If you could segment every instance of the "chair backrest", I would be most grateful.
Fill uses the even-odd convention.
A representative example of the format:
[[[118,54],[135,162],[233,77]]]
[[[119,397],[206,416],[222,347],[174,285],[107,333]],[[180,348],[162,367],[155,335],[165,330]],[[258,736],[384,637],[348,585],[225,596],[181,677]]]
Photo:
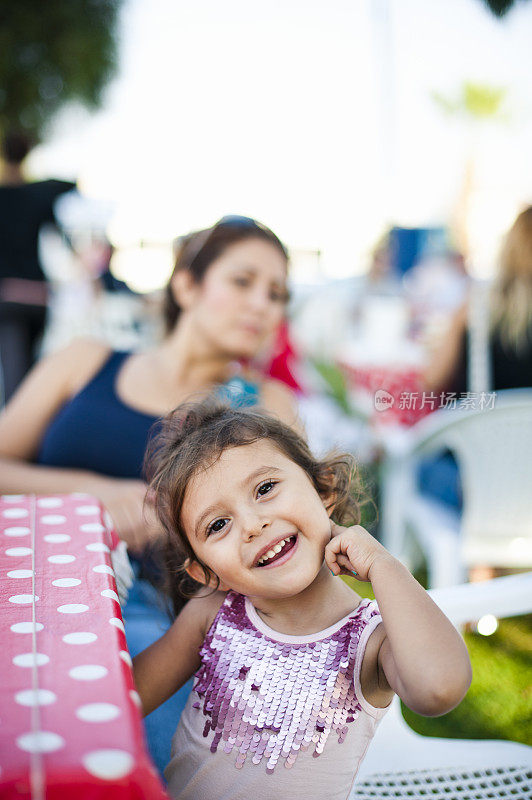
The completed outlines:
[[[426,438],[421,450],[434,450],[435,446],[448,448],[454,453],[460,467],[464,501],[462,525],[463,558],[467,564],[487,564],[511,567],[532,567],[532,390],[509,390],[497,393],[494,408],[475,411],[450,412],[447,416],[448,423],[433,435]]]

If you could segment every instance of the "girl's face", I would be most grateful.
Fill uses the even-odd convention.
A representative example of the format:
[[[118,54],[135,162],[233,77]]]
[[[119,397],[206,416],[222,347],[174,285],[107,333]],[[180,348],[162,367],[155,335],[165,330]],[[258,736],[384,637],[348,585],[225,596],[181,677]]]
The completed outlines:
[[[275,246],[258,238],[252,238],[230,245],[209,267],[202,281],[190,285],[185,310],[197,327],[197,331],[206,338],[210,345],[232,358],[253,358],[274,332],[284,316],[286,297],[287,266],[285,258]]]
[[[294,596],[308,587],[314,580],[322,567],[325,547],[331,536],[331,525],[325,506],[326,500],[320,497],[306,472],[282,453],[269,440],[260,440],[252,444],[227,449],[213,465],[197,473],[186,489],[181,519],[194,553],[220,578],[220,589],[232,589],[251,598],[278,599]],[[200,566],[194,562],[189,572],[196,580],[204,580]]]

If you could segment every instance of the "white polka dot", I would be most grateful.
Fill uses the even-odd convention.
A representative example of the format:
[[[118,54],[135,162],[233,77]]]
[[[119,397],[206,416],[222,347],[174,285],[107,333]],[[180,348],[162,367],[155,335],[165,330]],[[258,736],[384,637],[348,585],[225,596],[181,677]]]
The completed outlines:
[[[19,748],[27,752],[34,753],[45,753],[52,752],[64,747],[65,743],[64,739],[60,736],[52,732],[42,731],[38,731],[25,734],[18,737],[16,741]]]
[[[77,586],[81,584],[81,580],[73,578],[64,578],[60,579],[52,580],[52,584],[57,587],[64,588],[68,588]]]
[[[129,753],[125,751],[114,749],[93,751],[85,755],[82,760],[85,769],[92,775],[101,779],[114,780],[120,779],[128,774],[133,770],[135,762],[133,756]]]
[[[125,633],[125,629],[123,623],[120,619],[115,617],[116,618],[113,618],[109,619],[109,623],[124,633]]]
[[[119,652],[120,659],[121,658],[128,666],[132,667],[133,663],[130,654],[126,651],[123,650]]]
[[[24,578],[31,578],[34,574],[33,570],[23,569],[18,570],[12,570],[7,573],[8,577],[17,579]]]
[[[29,515],[29,511],[27,509],[19,508],[11,508],[9,509],[5,509],[2,513],[3,516],[10,519],[16,519],[25,517]]]
[[[135,690],[129,690],[129,695],[134,704],[139,708],[142,708],[142,702],[139,693]]]
[[[80,720],[88,722],[99,722],[110,721],[117,718],[121,712],[118,706],[108,703],[92,703],[80,707],[75,711],[76,715]]]
[[[105,527],[100,523],[96,522],[97,523],[87,523],[80,525],[80,531],[87,533],[101,533],[105,531]]]
[[[62,638],[65,643],[70,644],[78,645],[91,643],[97,640],[97,635],[93,633],[89,632],[72,632],[74,633],[65,634]]]
[[[10,548],[6,549],[5,554],[12,557],[18,557],[32,554],[32,549],[27,547],[16,547],[14,548]]]
[[[57,701],[57,697],[54,692],[44,689],[38,689],[34,690],[30,689],[31,690],[25,690],[18,692],[15,696],[15,701],[19,704],[25,706],[32,706],[49,705]]]
[[[83,505],[75,508],[75,513],[82,516],[86,515],[95,514],[99,514],[101,510],[99,506],[95,505]]]
[[[17,503],[21,501],[24,497],[24,495],[20,494],[13,494],[9,495],[3,495],[2,498],[4,502],[13,503]]]
[[[10,628],[12,632],[19,633],[33,633],[35,629],[36,632],[43,630],[43,624],[38,622],[33,623],[32,621],[26,621],[24,622],[14,623]]]
[[[25,667],[42,666],[48,663],[50,659],[47,655],[39,653],[29,652],[31,653],[26,653],[15,656],[12,660],[15,665],[21,667]]]
[[[86,546],[86,550],[90,552],[105,552],[109,553],[110,551],[108,546],[100,542],[96,542],[90,544]]]
[[[41,508],[55,508],[59,507],[63,505],[63,500],[59,498],[55,497],[44,497],[37,500],[37,505]]]
[[[104,523],[109,531],[114,529],[114,524],[111,516],[108,511],[104,511],[103,518]]]
[[[21,537],[30,534],[30,528],[26,527],[22,527],[18,526],[19,527],[9,527],[4,530],[4,535],[11,537]]]
[[[52,514],[48,515],[43,515],[40,519],[40,523],[48,525],[53,525],[62,524],[66,522],[66,516],[57,514]]]
[[[100,679],[108,673],[108,669],[100,665],[82,665],[72,668],[69,672],[70,677],[74,679],[87,681]]]
[[[119,598],[116,592],[111,589],[106,589],[101,592],[101,596],[113,599],[119,602]]]
[[[71,536],[64,534],[48,534],[44,536],[44,541],[51,543],[64,543],[71,540]]]
[[[47,560],[51,563],[57,564],[61,564],[70,563],[75,561],[75,556],[66,554],[57,555],[49,556]]]
[[[68,614],[77,614],[82,613],[90,609],[88,605],[82,604],[65,604],[58,607],[57,610],[59,613]]]
[[[98,573],[102,573],[109,574],[114,576],[114,572],[112,568],[108,565],[102,564],[103,565],[98,565],[92,568],[94,572]]]
[[[9,597],[9,602],[16,604],[32,604],[35,598],[35,602],[39,601],[39,597],[31,594],[22,594],[20,595],[16,595]]]

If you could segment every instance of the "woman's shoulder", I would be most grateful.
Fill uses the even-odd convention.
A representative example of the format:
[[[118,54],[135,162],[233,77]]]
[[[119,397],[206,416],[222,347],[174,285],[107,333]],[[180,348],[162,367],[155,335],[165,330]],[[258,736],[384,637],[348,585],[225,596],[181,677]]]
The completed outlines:
[[[67,385],[68,394],[73,395],[80,391],[87,382],[91,380],[105,363],[113,352],[112,348],[106,343],[100,340],[87,337],[78,337],[61,350],[48,357],[47,361],[50,367],[61,370]]]
[[[260,394],[261,406],[267,411],[278,417],[285,423],[301,432],[302,430],[302,424],[298,417],[298,409],[295,393],[285,384],[275,379],[268,378],[263,381],[260,387]]]

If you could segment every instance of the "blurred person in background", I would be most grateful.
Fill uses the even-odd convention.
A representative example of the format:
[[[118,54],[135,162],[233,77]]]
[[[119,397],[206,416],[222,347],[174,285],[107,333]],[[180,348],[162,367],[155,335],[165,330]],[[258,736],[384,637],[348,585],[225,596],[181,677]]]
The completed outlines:
[[[478,329],[476,333],[472,330],[470,307],[472,300],[462,305],[454,314],[449,329],[425,371],[425,389],[436,393],[453,391],[459,399],[460,394],[476,389],[469,382],[472,336],[479,338],[477,351],[486,363],[486,385],[481,388],[486,392],[509,389],[532,387],[532,205],[519,214],[506,237],[500,254],[498,274],[489,291],[479,293],[476,302],[475,325]],[[426,460],[420,468],[420,486],[425,493],[457,509],[461,509],[462,499],[458,467],[452,453],[447,452]]]
[[[4,136],[1,143],[3,169],[0,179],[0,362],[2,370],[4,401],[9,399],[22,379],[34,362],[37,346],[44,329],[48,296],[46,278],[39,256],[38,245],[39,232],[45,224],[56,223],[53,204],[60,195],[75,189],[76,183],[54,179],[32,182],[26,181],[22,165],[31,148],[30,140],[23,132],[9,131]]]
[[[532,205],[518,215],[506,237],[501,251],[498,274],[489,293],[485,311],[488,321],[489,338],[487,343],[491,380],[491,386],[486,390],[501,390],[515,388],[532,387]],[[468,307],[464,303],[455,314],[449,329],[425,374],[425,382],[428,390],[437,391],[448,390],[465,393],[468,389],[469,346]]]
[[[144,505],[146,486],[143,479],[143,459],[150,432],[160,418],[185,400],[216,391],[238,405],[258,405],[292,425],[297,425],[294,400],[289,389],[278,382],[260,378],[242,365],[254,358],[274,334],[285,316],[288,253],[273,232],[249,218],[227,217],[213,227],[182,238],[165,296],[166,336],[158,346],[140,353],[119,352],[96,340],[82,339],[40,361],[33,369],[0,416],[0,491],[47,493],[82,491],[98,497],[110,514],[118,534],[127,544],[137,578],[123,612],[129,648],[133,656],[161,636],[170,623],[156,589],[157,569],[151,552],[163,530],[157,525],[150,497]],[[161,772],[169,759],[171,737],[189,690],[185,687],[146,720],[149,748]]]

